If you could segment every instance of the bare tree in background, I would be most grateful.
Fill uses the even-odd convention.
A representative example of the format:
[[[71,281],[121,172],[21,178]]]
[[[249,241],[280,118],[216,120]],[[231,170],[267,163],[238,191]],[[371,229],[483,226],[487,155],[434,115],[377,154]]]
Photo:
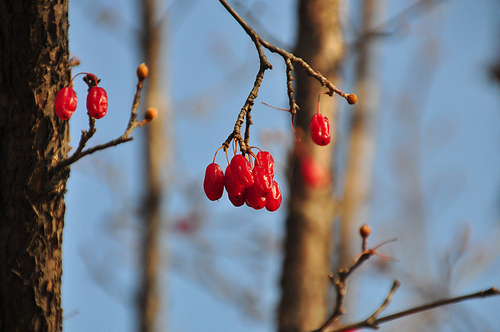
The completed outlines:
[[[302,163],[306,157],[328,173],[332,170],[334,140],[328,146],[317,146],[307,135],[303,135],[302,140],[295,143],[295,153],[291,155],[289,175],[290,186],[289,213],[286,222],[286,235],[284,251],[284,260],[281,281],[281,300],[279,306],[279,331],[287,332],[312,330],[319,327],[327,318],[329,281],[327,277],[330,271],[330,258],[332,251],[332,225],[335,212],[333,190],[333,183],[331,178],[317,186],[307,185],[301,174]],[[301,57],[317,70],[334,82],[339,79],[339,69],[343,55],[343,43],[340,20],[342,0],[301,0],[298,4],[299,23],[297,44],[294,53]],[[318,96],[326,90],[300,68],[296,68],[296,100],[301,110],[295,115],[297,132],[308,132],[310,119],[317,112]],[[335,107],[336,99],[324,96],[321,100],[321,111],[330,119],[335,119]]]
[[[159,112],[158,118],[146,129],[144,141],[146,158],[144,166],[145,184],[145,200],[142,208],[144,221],[144,226],[140,231],[142,238],[141,248],[142,252],[140,261],[142,276],[140,283],[138,297],[139,325],[139,332],[152,332],[157,330],[158,322],[158,313],[160,302],[166,300],[159,297],[161,293],[158,280],[159,276],[159,266],[166,266],[160,263],[160,259],[166,254],[160,249],[159,240],[162,219],[160,205],[164,189],[162,185],[162,171],[165,167],[163,156],[168,153],[169,147],[166,143],[163,124],[166,116],[165,102],[162,97],[168,88],[161,85],[160,79],[162,70],[159,57],[165,36],[161,35],[163,19],[158,18],[158,3],[154,0],[142,0],[140,3],[142,7],[142,33],[140,37],[141,47],[146,62],[150,69],[145,101],[147,105],[156,105]],[[165,331],[165,325],[161,330]]]

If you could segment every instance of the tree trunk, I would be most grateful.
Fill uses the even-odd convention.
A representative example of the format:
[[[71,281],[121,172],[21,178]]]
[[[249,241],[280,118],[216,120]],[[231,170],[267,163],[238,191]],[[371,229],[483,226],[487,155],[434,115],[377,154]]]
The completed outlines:
[[[309,125],[312,115],[316,113],[319,93],[327,91],[316,80],[309,76],[300,68],[296,68],[296,101],[300,108],[296,116],[296,128],[299,133],[304,132],[301,142],[296,142],[295,154],[291,155],[289,216],[286,221],[285,255],[281,283],[282,298],[279,307],[279,331],[306,331],[318,328],[327,319],[330,263],[330,256],[332,252],[332,224],[334,217],[333,185],[331,176],[324,182],[319,185],[312,185],[303,180],[301,166],[305,158],[309,158],[330,175],[332,167],[334,140],[335,136],[334,105],[339,99],[326,96],[321,97],[321,112],[331,120],[332,130],[332,142],[326,146],[318,146],[310,140]],[[330,80],[336,83],[338,76],[337,70],[343,55],[343,46],[339,17],[341,0],[301,0],[298,7],[299,19],[299,31],[297,45],[294,54],[301,57]]]
[[[55,115],[53,103],[57,91],[69,83],[70,73],[68,66],[68,1],[39,1],[17,0],[0,2],[2,22],[0,29],[0,240],[0,331],[60,331],[62,327],[61,288],[62,261],[61,254],[62,234],[65,210],[64,197],[69,169],[53,175],[49,169],[68,154],[69,127],[67,122],[61,120]]]
[[[161,228],[161,217],[160,204],[163,191],[161,177],[163,151],[167,149],[163,134],[163,126],[164,110],[161,96],[164,91],[160,91],[160,81],[159,54],[162,42],[161,33],[161,24],[157,17],[157,0],[141,0],[143,15],[142,21],[143,27],[141,39],[143,54],[149,69],[145,99],[146,107],[154,105],[159,112],[158,116],[145,127],[145,135],[144,148],[146,157],[144,166],[145,178],[145,191],[146,195],[143,208],[144,212],[144,223],[141,248],[142,252],[141,283],[138,296],[139,332],[154,332],[159,324],[157,317],[160,303],[158,281],[160,258],[161,254],[158,239]],[[163,325],[161,331],[166,330]]]

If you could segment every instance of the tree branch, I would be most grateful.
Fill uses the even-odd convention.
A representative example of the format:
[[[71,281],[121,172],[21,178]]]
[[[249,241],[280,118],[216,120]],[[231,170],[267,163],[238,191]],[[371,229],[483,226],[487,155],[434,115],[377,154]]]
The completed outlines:
[[[299,64],[306,70],[308,74],[317,79],[322,85],[328,88],[328,93],[331,97],[335,93],[345,98],[351,104],[357,103],[357,97],[353,94],[346,94],[340,90],[331,82],[325,77],[315,70],[304,60],[282,49],[275,46],[261,38],[259,34],[253,30],[225,0],[219,0],[224,7],[233,17],[250,37],[254,43],[257,50],[260,62],[260,67],[253,88],[241,109],[234,127],[233,133],[229,135],[223,145],[226,150],[233,139],[237,139],[243,154],[249,152],[249,128],[251,124],[250,113],[264,76],[264,72],[268,69],[272,69],[272,65],[269,62],[264,52],[263,47],[274,53],[280,54],[286,65],[287,91],[289,102],[289,111],[293,116],[299,108],[294,99],[293,78],[292,72],[294,68],[292,64],[294,62]],[[246,125],[245,140],[241,135],[241,128],[246,116],[247,121]]]
[[[90,139],[96,131],[95,126],[95,119],[89,115],[89,130],[83,130],[78,147],[71,156],[57,163],[51,170],[52,174],[55,174],[65,168],[82,158],[95,152],[133,140],[133,137],[129,137],[132,131],[137,127],[142,126],[149,122],[152,119],[145,119],[141,121],[137,121],[137,109],[140,103],[140,93],[143,86],[143,81],[146,77],[139,77],[132,105],[130,118],[125,131],[122,135],[106,143],[83,150]]]

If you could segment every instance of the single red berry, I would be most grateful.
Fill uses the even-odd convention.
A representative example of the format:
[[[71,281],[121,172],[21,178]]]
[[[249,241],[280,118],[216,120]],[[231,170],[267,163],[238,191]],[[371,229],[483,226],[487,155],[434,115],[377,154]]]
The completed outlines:
[[[203,185],[206,196],[212,201],[217,200],[221,198],[223,194],[224,184],[224,175],[222,170],[220,166],[216,163],[212,163],[207,166]]]
[[[273,181],[272,189],[271,191],[271,195],[267,196],[266,199],[266,209],[271,212],[278,210],[282,202],[282,198],[281,191],[277,182]]]
[[[90,89],[87,98],[87,109],[90,116],[96,119],[99,119],[106,115],[108,106],[108,99],[106,91],[103,88],[95,86]]]
[[[325,115],[318,113],[313,115],[310,123],[310,127],[311,135],[312,139],[317,145],[324,146],[330,143],[331,138],[330,127],[330,123],[328,119]]]
[[[255,166],[253,169],[254,180],[254,184],[253,186],[260,192],[261,196],[266,196],[270,194],[273,183],[273,179],[266,169],[264,167],[260,166]]]
[[[231,171],[234,176],[241,184],[247,188],[254,184],[254,179],[253,175],[252,168],[249,161],[242,155],[238,154],[233,157],[230,164]]]
[[[273,178],[274,178],[275,169],[275,165],[274,160],[272,156],[269,152],[265,151],[261,151],[257,153],[255,160],[255,165],[264,167],[270,175],[272,179]]]
[[[300,169],[303,180],[306,184],[312,187],[320,187],[325,185],[328,183],[329,177],[327,172],[324,167],[312,158],[307,157],[302,159],[300,163]]]
[[[265,207],[266,205],[266,197],[261,195],[261,194],[254,184],[252,186],[246,189],[246,196],[245,201],[246,205],[253,208],[257,210],[259,210]]]
[[[75,91],[70,87],[64,87],[58,92],[55,98],[55,111],[57,116],[63,120],[69,120],[71,116],[75,111],[77,107],[77,97]]]
[[[225,172],[224,181],[224,185],[228,194],[228,196],[233,204],[234,205],[235,205],[233,201],[240,201],[244,196],[245,190],[246,188],[238,181],[237,181],[232,172],[230,166],[227,166]],[[243,198],[243,202],[244,204],[244,200]]]
[[[239,207],[243,205],[244,205],[246,198],[246,192],[244,192],[241,196],[237,197],[232,196],[228,195],[228,197],[230,201],[235,207]]]

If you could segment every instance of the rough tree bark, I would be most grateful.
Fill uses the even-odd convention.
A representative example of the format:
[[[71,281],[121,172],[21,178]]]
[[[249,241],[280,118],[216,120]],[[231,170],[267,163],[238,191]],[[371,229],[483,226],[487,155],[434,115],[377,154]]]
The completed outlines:
[[[332,133],[332,141],[329,145],[320,147],[313,143],[308,134],[303,137],[301,142],[296,143],[296,152],[291,157],[289,214],[286,221],[285,255],[281,283],[282,298],[279,307],[279,331],[306,331],[318,328],[327,319],[329,281],[327,277],[330,271],[330,256],[332,252],[332,224],[334,216],[333,184],[331,178],[320,187],[309,186],[302,178],[300,168],[301,160],[308,156],[330,173],[332,168],[334,139],[336,133]],[[301,57],[313,67],[333,82],[337,82],[339,65],[343,55],[343,45],[339,18],[341,0],[301,0],[298,5],[299,21],[299,31],[295,54]],[[326,90],[315,80],[309,76],[300,68],[296,68],[296,100],[301,110],[296,114],[296,127],[299,132],[309,133],[309,123],[312,116],[317,110],[318,95]],[[335,126],[334,110],[337,99],[324,96],[321,99],[321,110],[332,122],[332,130]]]
[[[52,174],[49,169],[68,154],[69,126],[55,115],[53,101],[58,90],[69,83],[70,75],[68,64],[68,2],[64,0],[55,1],[41,0],[12,0],[0,2],[2,21],[0,28],[0,331],[60,331],[62,327],[61,288],[62,261],[61,256],[62,234],[65,210],[64,195],[69,168],[58,174]]]

